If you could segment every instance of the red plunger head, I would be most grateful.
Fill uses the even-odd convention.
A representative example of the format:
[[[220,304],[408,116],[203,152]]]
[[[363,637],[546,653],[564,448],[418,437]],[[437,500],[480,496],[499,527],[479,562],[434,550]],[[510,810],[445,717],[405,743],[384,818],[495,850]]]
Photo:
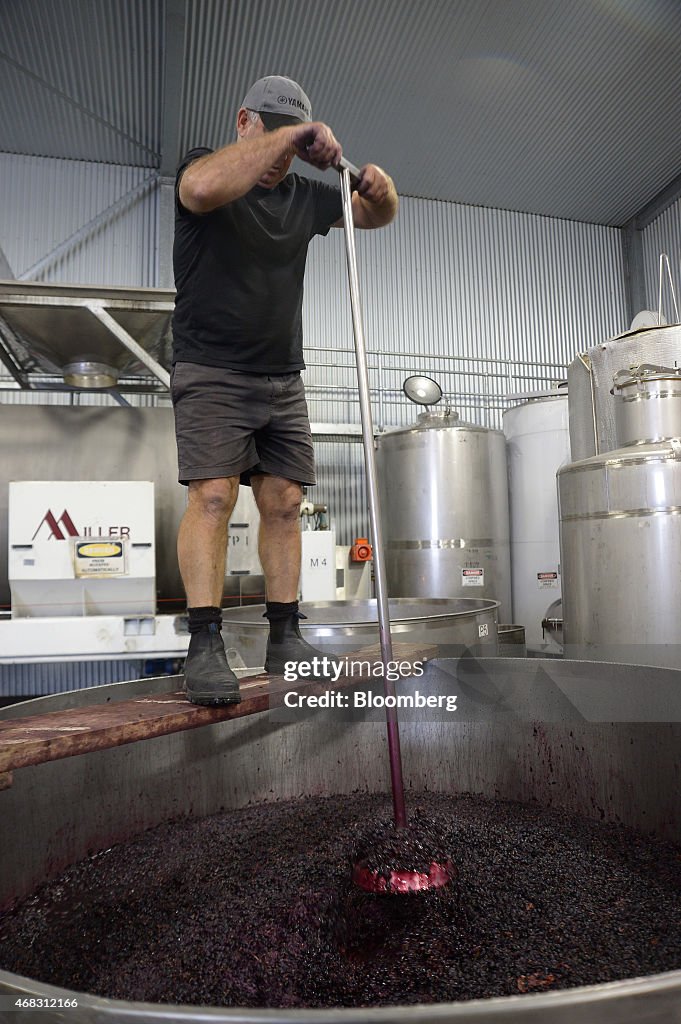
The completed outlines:
[[[389,895],[415,893],[438,889],[451,883],[457,874],[457,870],[445,847],[441,833],[442,829],[432,820],[416,812],[407,828],[397,828],[393,822],[383,822],[362,834],[356,845],[353,857],[352,880],[355,885],[369,893]]]

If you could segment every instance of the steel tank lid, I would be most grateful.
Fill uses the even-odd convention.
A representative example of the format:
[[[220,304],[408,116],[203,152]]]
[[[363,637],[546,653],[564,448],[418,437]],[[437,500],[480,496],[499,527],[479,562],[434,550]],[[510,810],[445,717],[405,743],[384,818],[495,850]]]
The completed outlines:
[[[673,335],[675,333],[681,333],[681,324],[669,324],[665,323],[647,325],[643,324],[630,327],[630,329],[607,339],[598,347],[601,347],[615,343],[628,340],[636,336],[646,336],[646,345],[653,345],[657,339],[656,335],[661,337]]]
[[[590,470],[594,471],[607,467],[617,468],[653,462],[681,461],[681,439],[673,438],[659,441],[634,444],[616,449],[575,462],[569,463],[559,468],[557,473],[559,477]]]
[[[528,396],[518,401],[518,404],[509,407],[502,412],[502,417],[519,409],[523,409],[529,406],[534,406],[547,403],[555,403],[555,402],[568,399],[568,393],[566,391],[561,393],[547,394],[539,394],[535,396]]]
[[[464,618],[482,613],[494,611],[500,607],[500,602],[492,599],[472,598],[389,598],[389,613],[393,624]],[[300,603],[300,611],[307,617],[300,626],[311,625],[318,626],[375,625],[378,620],[376,599],[335,601]],[[269,629],[269,622],[264,618],[265,604],[243,606],[223,610],[223,624],[241,626],[245,625]]]
[[[419,414],[417,422],[407,426],[389,430],[378,435],[377,440],[379,445],[387,439],[400,436],[421,434],[434,431],[469,432],[467,433],[497,434],[503,436],[503,432],[499,429],[487,427],[461,420],[459,413],[450,409],[441,411],[430,411]]]
[[[560,400],[564,401],[568,399],[568,389],[567,382],[562,383],[556,387],[549,390],[534,392],[523,392],[506,396],[506,400],[511,401],[515,401],[518,403],[510,406],[501,413],[503,418],[509,413],[532,406],[548,403],[553,403]]]
[[[646,384],[661,381],[672,381],[678,384],[681,380],[681,367],[666,367],[649,364],[642,364],[617,371],[613,378],[613,387],[611,394],[619,392],[626,388],[644,388]]]

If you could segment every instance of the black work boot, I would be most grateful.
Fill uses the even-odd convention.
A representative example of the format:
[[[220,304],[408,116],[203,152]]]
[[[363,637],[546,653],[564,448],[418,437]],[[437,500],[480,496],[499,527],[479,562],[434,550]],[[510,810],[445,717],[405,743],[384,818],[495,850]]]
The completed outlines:
[[[197,705],[216,706],[239,703],[241,699],[237,678],[228,664],[219,624],[211,623],[192,633],[184,668],[184,687],[189,701]]]
[[[279,620],[271,620],[271,629],[267,644],[265,667],[267,673],[282,675],[287,667],[291,669],[300,662],[311,663],[316,659],[316,669],[311,676],[305,676],[311,680],[325,680],[334,681],[338,674],[333,670],[338,663],[338,659],[312,646],[302,637],[299,626],[299,619],[306,617],[298,612],[293,612],[287,618]]]

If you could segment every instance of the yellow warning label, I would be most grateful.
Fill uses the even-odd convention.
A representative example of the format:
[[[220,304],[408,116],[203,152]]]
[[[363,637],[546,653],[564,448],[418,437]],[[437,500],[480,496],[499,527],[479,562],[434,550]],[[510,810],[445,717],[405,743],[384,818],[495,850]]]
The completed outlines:
[[[123,553],[123,549],[121,543],[87,543],[87,544],[77,544],[77,557],[83,558],[121,557]]]

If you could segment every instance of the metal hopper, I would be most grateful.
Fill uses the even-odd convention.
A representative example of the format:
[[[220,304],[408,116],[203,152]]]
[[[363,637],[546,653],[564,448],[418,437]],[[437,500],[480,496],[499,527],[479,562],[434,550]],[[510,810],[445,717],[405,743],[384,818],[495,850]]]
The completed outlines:
[[[21,387],[31,387],[27,374],[38,368],[50,374],[58,373],[71,386],[87,388],[116,388],[119,377],[156,377],[165,387],[169,387],[170,321],[174,300],[174,291],[163,289],[53,285],[0,280],[0,359]]]

